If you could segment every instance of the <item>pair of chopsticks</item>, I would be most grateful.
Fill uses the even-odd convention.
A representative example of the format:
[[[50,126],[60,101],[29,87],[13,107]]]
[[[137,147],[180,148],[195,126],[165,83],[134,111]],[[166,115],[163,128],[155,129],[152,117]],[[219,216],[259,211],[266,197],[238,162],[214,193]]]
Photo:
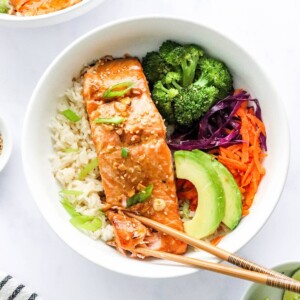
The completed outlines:
[[[187,257],[140,247],[136,249],[136,252],[146,256],[150,256],[162,259],[165,259],[179,263],[196,267],[234,277],[251,281],[258,283],[291,291],[298,293],[300,293],[300,282],[297,281],[285,275],[266,268],[227,251],[200,240],[198,240],[189,236],[184,233],[162,224],[155,221],[135,214],[127,211],[124,211],[127,215],[136,219],[142,223],[158,231],[165,233],[194,247],[205,251],[223,260],[240,267],[241,268],[237,268]]]

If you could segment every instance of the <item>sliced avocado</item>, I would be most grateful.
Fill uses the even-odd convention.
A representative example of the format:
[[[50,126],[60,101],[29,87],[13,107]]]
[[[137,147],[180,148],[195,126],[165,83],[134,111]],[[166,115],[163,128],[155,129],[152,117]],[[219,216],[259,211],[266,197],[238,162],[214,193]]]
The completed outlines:
[[[300,294],[293,292],[289,291],[285,291],[283,295],[283,300],[300,300]],[[300,268],[298,269],[293,273],[292,278],[296,280],[300,281]]]
[[[223,187],[217,173],[212,166],[211,159],[206,156],[208,155],[202,155],[203,152],[199,151],[176,151],[174,154],[177,178],[186,179],[193,183],[198,193],[198,205],[193,219],[184,223],[184,229],[187,234],[198,239],[203,238],[213,233],[218,227],[224,216],[225,210],[225,203]]]
[[[221,181],[224,190],[225,198],[225,213],[224,217],[222,221],[229,229],[233,230],[237,226],[241,219],[242,213],[242,196],[238,186],[234,178],[227,168],[222,164],[216,160],[212,158],[212,164],[218,175]],[[209,154],[206,155],[210,156]]]

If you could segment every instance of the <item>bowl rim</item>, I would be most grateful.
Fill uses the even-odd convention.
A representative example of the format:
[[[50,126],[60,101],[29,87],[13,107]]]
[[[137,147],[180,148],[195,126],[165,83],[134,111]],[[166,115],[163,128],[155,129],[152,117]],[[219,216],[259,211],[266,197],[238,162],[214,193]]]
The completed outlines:
[[[73,15],[73,11],[78,11],[81,9],[87,8],[87,6],[91,6],[91,8],[101,3],[106,0],[82,0],[82,1],[66,8],[56,11],[50,13],[33,16],[19,16],[7,14],[0,14],[0,24],[4,24],[5,26],[9,26],[9,24],[16,26],[20,26],[24,24],[27,26],[34,26],[40,24],[39,26],[43,26],[48,25],[43,22],[52,20],[52,24],[63,22],[76,16],[75,12]],[[59,19],[61,15],[66,15],[65,19]],[[91,5],[94,1],[95,5]]]
[[[284,261],[277,265],[270,267],[269,269],[277,271],[280,271],[277,269],[280,269],[284,267],[292,265],[296,265],[300,266],[300,260],[298,261],[292,260],[294,261]],[[256,283],[249,283],[242,294],[240,299],[243,300],[245,300],[246,297],[251,288],[255,286],[256,286],[260,285]],[[296,271],[297,269],[293,270]]]
[[[119,273],[132,276],[139,276],[113,267],[104,261],[101,265],[90,257],[88,257],[74,246],[67,242],[58,230],[52,226],[52,222],[44,210],[40,201],[34,197],[34,186],[31,182],[30,178],[29,165],[28,166],[25,158],[26,154],[26,141],[25,137],[26,129],[30,120],[29,116],[40,89],[48,75],[57,64],[71,49],[98,32],[105,30],[111,27],[120,25],[125,23],[156,19],[167,21],[178,21],[201,27],[216,34],[221,36],[226,39],[242,52],[246,54],[249,58],[256,66],[272,88],[280,103],[282,98],[280,92],[278,91],[269,75],[264,68],[262,68],[260,61],[255,55],[251,54],[235,40],[231,38],[225,33],[222,30],[216,29],[207,24],[187,18],[168,15],[152,14],[124,18],[104,24],[93,29],[79,37],[59,53],[47,68],[36,85],[26,110],[22,138],[22,158],[25,175],[30,191],[35,202],[46,221],[58,236],[72,249],[82,256],[100,266]],[[238,251],[249,243],[253,238],[263,227],[271,215],[277,205],[282,193],[286,181],[290,158],[290,134],[286,112],[282,104],[282,119],[283,123],[281,127],[285,133],[285,150],[282,156],[282,172],[280,178],[280,186],[278,190],[277,198],[270,207],[269,211],[265,214],[265,218],[259,222],[259,226],[246,242],[241,246],[235,247],[234,253]],[[170,274],[167,276],[159,274],[155,276],[144,274],[138,277],[151,278],[170,278],[179,277],[195,273],[199,270],[197,269],[190,268],[180,274]],[[221,260],[217,258],[213,261],[220,262]]]
[[[3,147],[2,152],[0,155],[0,172],[4,169],[8,162],[10,158],[12,150],[12,139],[10,131],[7,124],[5,120],[0,116],[0,132],[2,137],[3,143]]]

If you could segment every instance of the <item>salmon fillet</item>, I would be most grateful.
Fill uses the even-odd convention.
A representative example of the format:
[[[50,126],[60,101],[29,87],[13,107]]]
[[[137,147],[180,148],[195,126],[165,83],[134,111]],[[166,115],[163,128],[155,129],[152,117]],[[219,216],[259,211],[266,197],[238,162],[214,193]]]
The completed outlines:
[[[32,16],[50,13],[56,11],[61,10],[74,5],[75,4],[81,1],[82,0],[11,0],[11,3],[16,11],[17,12],[25,16]]]
[[[183,225],[179,216],[171,152],[168,147],[165,140],[166,131],[163,120],[155,106],[150,96],[149,88],[140,63],[137,58],[125,58],[113,60],[102,60],[94,66],[89,68],[83,76],[83,94],[91,126],[91,133],[98,157],[100,172],[107,203],[114,207],[125,207],[127,199],[152,184],[153,188],[151,196],[146,202],[133,205],[129,209],[178,230],[183,231]],[[135,246],[143,244],[158,250],[181,254],[186,251],[186,244],[163,234],[145,230],[143,241],[133,245],[130,249],[124,247],[119,237],[124,237],[124,229],[133,219],[124,215],[120,218],[117,212],[110,211],[107,215],[114,227],[117,238],[116,242],[120,248],[134,252]],[[126,81],[134,84],[126,96],[118,98],[107,99],[103,97],[104,92],[113,86]],[[98,118],[110,118],[117,116],[123,116],[124,120],[120,125],[102,124],[97,124],[92,121]],[[129,154],[125,159],[121,154],[122,147],[129,150]],[[132,229],[128,228],[128,234],[125,238],[132,238]],[[123,223],[121,232],[119,222]],[[115,220],[119,221],[117,227]]]

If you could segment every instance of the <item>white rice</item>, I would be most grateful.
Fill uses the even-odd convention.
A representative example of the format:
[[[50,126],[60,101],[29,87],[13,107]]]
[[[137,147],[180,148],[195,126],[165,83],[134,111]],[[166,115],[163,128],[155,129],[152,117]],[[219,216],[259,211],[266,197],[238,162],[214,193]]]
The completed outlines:
[[[57,112],[55,116],[52,120],[50,126],[52,134],[54,153],[52,157],[50,158],[54,175],[63,189],[82,191],[84,193],[78,196],[67,196],[69,201],[73,204],[76,210],[84,215],[97,216],[102,220],[102,228],[94,232],[86,232],[94,239],[100,239],[107,241],[113,239],[113,227],[108,223],[103,215],[100,211],[103,206],[100,196],[103,191],[99,170],[99,167],[89,173],[84,180],[78,180],[78,176],[81,170],[93,159],[97,157],[91,135],[90,125],[88,120],[82,95],[82,85],[78,82],[74,82],[72,87],[66,91],[64,95],[59,100],[57,106]],[[77,122],[72,122],[60,113],[69,108],[82,118]],[[76,152],[66,152],[66,149],[76,149]]]

